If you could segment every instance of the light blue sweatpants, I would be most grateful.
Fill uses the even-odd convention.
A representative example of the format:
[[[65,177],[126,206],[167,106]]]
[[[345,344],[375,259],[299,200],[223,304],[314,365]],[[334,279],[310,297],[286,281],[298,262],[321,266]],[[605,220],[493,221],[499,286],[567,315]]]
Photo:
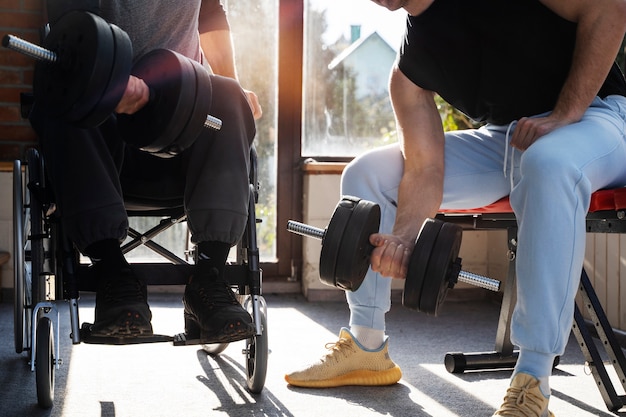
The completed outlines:
[[[517,283],[517,303],[512,321],[512,342],[522,349],[518,366],[527,366],[531,374],[538,377],[549,375],[554,357],[564,352],[573,321],[574,302],[584,258],[585,244],[585,220],[591,193],[597,189],[626,185],[626,97],[610,96],[603,100],[597,97],[580,122],[559,129],[541,138],[523,153],[508,146],[515,124],[508,126],[487,125],[479,129],[445,133],[445,175],[442,208],[455,209],[482,207],[508,195],[518,220]],[[395,219],[398,186],[403,170],[403,160],[398,144],[366,152],[349,164],[342,177],[342,195],[352,195],[378,203],[381,208],[381,232],[390,233]],[[358,291],[346,293],[351,313],[350,324],[385,330],[385,313],[389,310],[391,281],[370,270]],[[418,202],[420,190],[415,190]]]

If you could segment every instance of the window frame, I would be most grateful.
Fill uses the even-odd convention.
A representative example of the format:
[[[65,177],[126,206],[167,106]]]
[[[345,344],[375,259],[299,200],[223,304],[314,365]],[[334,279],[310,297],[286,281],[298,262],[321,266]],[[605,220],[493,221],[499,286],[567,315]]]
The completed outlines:
[[[304,0],[279,0],[278,69],[277,115],[277,200],[276,261],[261,263],[264,279],[269,281],[300,280],[300,268],[302,257],[302,238],[287,231],[286,226],[289,219],[302,220],[302,184],[303,174],[301,162],[303,55]]]

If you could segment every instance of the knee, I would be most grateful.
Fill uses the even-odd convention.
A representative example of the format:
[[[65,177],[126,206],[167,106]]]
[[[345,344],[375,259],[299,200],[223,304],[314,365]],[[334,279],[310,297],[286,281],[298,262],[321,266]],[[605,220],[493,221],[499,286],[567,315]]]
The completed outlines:
[[[353,160],[348,164],[347,164],[342,173],[341,180],[342,184],[350,184],[354,182],[359,181],[363,178],[363,175],[367,173],[363,162],[357,158]]]
[[[231,78],[219,76],[211,76],[212,94],[211,104],[209,113],[213,116],[219,118],[223,123],[221,131],[222,134],[230,137],[240,137],[247,147],[251,145],[256,134],[256,126],[250,105],[247,96],[238,81]]]
[[[373,167],[371,158],[357,158],[348,164],[343,171],[341,178],[341,195],[353,195],[359,197],[363,197],[364,189],[373,187],[376,175],[372,173]]]
[[[394,145],[389,147],[378,148],[360,156],[347,165],[343,172],[341,182],[342,194],[349,194],[361,197],[365,194],[371,199],[372,191],[376,194],[390,190],[397,189],[402,174],[403,166],[403,160],[399,147]]]
[[[226,114],[235,114],[239,113],[244,109],[250,110],[245,93],[238,81],[228,77],[213,75],[211,77],[212,96],[211,105],[211,112],[215,114],[216,116]]]
[[[511,205],[519,216],[528,202],[534,205],[549,207],[555,211],[557,206],[564,213],[567,207],[578,207],[584,211],[588,208],[591,191],[591,185],[589,180],[581,169],[569,158],[565,158],[558,152],[537,152],[533,145],[523,155],[520,164],[521,178],[511,193]]]
[[[580,169],[570,160],[558,152],[554,152],[552,147],[545,150],[540,146],[533,145],[523,153],[520,163],[520,170],[523,180],[535,183],[548,184],[555,184],[574,181],[579,181],[581,174]]]

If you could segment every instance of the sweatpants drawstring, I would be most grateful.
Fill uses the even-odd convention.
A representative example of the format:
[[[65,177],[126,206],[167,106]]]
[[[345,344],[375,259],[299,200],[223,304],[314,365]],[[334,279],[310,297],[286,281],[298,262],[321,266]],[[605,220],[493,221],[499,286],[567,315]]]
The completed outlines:
[[[508,153],[509,147],[509,137],[512,127],[518,122],[514,120],[509,124],[506,132],[504,145],[505,149],[503,165],[503,172],[504,178],[507,178]],[[513,161],[515,150],[512,146],[511,149],[511,161],[509,169],[510,170],[509,175],[511,192],[513,190],[514,184],[513,173],[514,175],[514,165]]]

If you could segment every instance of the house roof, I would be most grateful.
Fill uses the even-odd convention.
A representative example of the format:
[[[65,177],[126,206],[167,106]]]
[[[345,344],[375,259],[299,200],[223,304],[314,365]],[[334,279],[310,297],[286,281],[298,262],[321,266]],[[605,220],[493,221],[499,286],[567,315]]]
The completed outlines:
[[[379,40],[393,52],[394,50],[377,32],[373,32],[366,37],[360,38],[354,42],[345,49],[337,56],[330,62],[328,66],[329,70],[333,70],[347,58],[360,48],[365,44],[371,42],[375,40]]]

